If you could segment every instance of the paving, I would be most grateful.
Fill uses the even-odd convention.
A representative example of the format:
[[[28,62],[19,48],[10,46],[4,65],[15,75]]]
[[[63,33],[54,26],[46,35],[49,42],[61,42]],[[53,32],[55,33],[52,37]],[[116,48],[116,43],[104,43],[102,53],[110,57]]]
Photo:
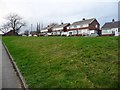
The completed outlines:
[[[3,45],[1,45],[2,47],[2,79],[0,77],[0,82],[2,80],[2,88],[21,88],[20,80],[19,80],[18,76],[17,76],[15,71],[10,60],[8,55]]]
[[[2,89],[2,48],[1,39],[1,35],[0,37],[0,90]]]

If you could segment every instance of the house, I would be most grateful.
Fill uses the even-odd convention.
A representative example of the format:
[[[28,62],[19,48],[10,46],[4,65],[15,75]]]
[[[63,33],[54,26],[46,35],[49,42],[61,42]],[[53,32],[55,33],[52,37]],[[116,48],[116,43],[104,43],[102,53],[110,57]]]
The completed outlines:
[[[44,36],[48,35],[46,36],[51,35],[52,30],[53,26],[52,25],[48,25],[48,26],[42,29],[41,30],[40,35]]]
[[[18,36],[18,33],[16,32],[13,31],[15,30],[11,30],[9,31],[2,36]]]
[[[99,27],[100,29],[100,24],[98,22],[95,18],[90,19],[86,19],[84,17],[82,21],[79,21],[75,22],[68,27],[67,28],[67,32],[68,30],[67,36],[83,36],[95,34],[100,35],[100,31]]]
[[[102,36],[120,36],[120,21],[114,21],[114,20],[113,18],[112,22],[107,22],[103,25],[101,29],[102,31]]]
[[[66,35],[67,31],[67,27],[71,24],[69,23],[64,23],[66,24],[61,23],[60,25],[55,25],[52,29],[52,35],[58,35],[56,36]]]

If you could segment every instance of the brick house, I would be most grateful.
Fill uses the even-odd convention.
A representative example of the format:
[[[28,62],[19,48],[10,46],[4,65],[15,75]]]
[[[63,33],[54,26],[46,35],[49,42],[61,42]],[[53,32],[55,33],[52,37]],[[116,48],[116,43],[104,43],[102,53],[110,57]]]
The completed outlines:
[[[100,31],[101,33],[100,29],[100,25],[96,19],[95,18],[89,19],[85,19],[85,18],[81,21],[79,21],[75,22],[69,26],[67,28],[67,32],[68,30],[67,36],[83,36],[95,34],[100,35]]]
[[[40,35],[46,36],[47,35],[51,35],[52,30],[53,26],[52,25],[48,25],[48,26],[40,30]]]
[[[18,36],[18,33],[16,32],[13,31],[15,30],[11,30],[9,31],[2,36]]]
[[[61,23],[60,25],[55,25],[52,29],[52,35],[58,35],[56,36],[66,35],[67,31],[67,27],[71,24],[69,23],[64,23],[66,24]]]

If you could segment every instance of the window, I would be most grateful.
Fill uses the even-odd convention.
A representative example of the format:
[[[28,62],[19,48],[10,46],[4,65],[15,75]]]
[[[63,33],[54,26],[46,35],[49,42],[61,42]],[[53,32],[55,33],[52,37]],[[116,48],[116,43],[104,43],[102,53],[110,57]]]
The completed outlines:
[[[72,35],[72,32],[69,32],[69,35]]]
[[[77,33],[75,29],[73,32],[75,35]]]
[[[115,34],[115,31],[112,31],[112,34]]]
[[[74,28],[77,28],[77,25],[74,25]]]
[[[98,25],[94,26],[97,28],[98,28]]]
[[[120,28],[118,28],[118,32],[120,32]]]

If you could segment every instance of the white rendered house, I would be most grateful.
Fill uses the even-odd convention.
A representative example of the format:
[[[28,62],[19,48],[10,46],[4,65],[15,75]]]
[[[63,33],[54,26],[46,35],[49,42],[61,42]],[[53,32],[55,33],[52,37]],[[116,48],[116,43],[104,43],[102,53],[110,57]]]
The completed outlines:
[[[114,18],[112,22],[109,22],[105,23],[101,29],[102,31],[102,36],[120,36],[120,21],[114,21]]]

